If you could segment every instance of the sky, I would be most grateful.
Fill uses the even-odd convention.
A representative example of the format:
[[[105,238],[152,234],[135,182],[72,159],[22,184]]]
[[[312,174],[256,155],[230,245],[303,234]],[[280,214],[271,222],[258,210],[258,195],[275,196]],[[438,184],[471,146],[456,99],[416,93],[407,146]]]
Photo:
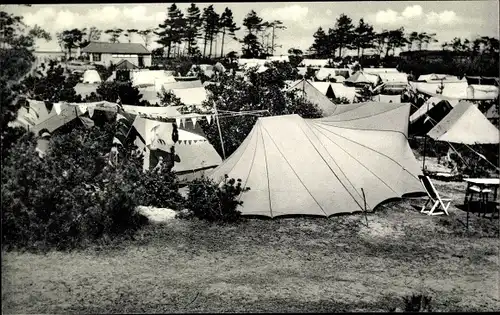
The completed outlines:
[[[236,22],[240,27],[245,16],[253,10],[266,21],[281,20],[287,28],[278,31],[276,43],[283,47],[276,49],[275,55],[286,54],[289,48],[298,48],[305,51],[312,45],[314,32],[321,26],[325,29],[333,28],[336,20],[340,14],[345,14],[351,18],[356,25],[361,18],[373,25],[376,31],[404,27],[406,32],[412,31],[434,33],[439,43],[430,45],[428,49],[440,49],[440,44],[455,37],[472,38],[479,36],[499,37],[499,1],[361,1],[339,2],[249,2],[214,3],[215,12],[221,14],[227,6],[232,10]],[[53,35],[62,30],[95,26],[101,29],[117,28],[128,29],[132,28],[141,29],[156,27],[165,20],[167,8],[173,3],[157,3],[123,4],[113,3],[111,4],[82,4],[34,5],[30,7],[15,5],[3,5],[3,10],[22,16],[26,24],[30,26],[38,25]],[[47,42],[39,40],[36,49],[52,51],[60,50],[56,41]],[[234,50],[240,53],[241,45],[232,39],[226,39],[225,53]],[[177,6],[185,12],[190,3],[181,3]],[[132,42],[142,43],[142,38],[133,36]],[[242,29],[235,34],[241,38],[245,35]],[[198,3],[201,10],[210,3]],[[108,41],[107,35],[103,34],[101,41]],[[215,48],[220,54],[220,41]],[[154,42],[149,49],[159,46]],[[122,42],[129,40],[122,38]]]

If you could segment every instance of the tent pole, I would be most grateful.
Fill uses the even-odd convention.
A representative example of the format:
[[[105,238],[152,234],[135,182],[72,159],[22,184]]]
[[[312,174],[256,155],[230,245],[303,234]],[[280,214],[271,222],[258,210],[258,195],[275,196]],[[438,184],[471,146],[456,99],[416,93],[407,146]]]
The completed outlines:
[[[425,134],[424,137],[424,146],[423,159],[422,172],[426,171],[425,170],[425,164],[426,148],[426,140],[427,136]]]
[[[226,160],[226,156],[225,152],[223,139],[220,124],[218,114],[216,106],[216,102],[214,102],[214,108],[215,116],[219,133],[222,150],[224,160],[225,158]]]
[[[364,190],[362,187],[361,190],[363,195],[364,203],[364,209],[366,224],[368,228],[367,210],[366,207],[366,199],[365,195]]]

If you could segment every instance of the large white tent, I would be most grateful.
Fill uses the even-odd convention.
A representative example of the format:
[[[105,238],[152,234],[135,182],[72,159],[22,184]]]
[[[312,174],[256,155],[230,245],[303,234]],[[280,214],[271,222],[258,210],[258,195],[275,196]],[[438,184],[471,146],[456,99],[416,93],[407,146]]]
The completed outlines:
[[[97,83],[101,83],[101,79],[99,73],[95,70],[86,70],[83,75],[83,83],[92,83],[90,84]]]
[[[237,150],[208,176],[214,180],[222,181],[226,173],[230,178],[241,179],[243,186],[251,189],[241,194],[240,198],[243,204],[240,210],[243,215],[255,215],[271,217],[290,215],[306,215],[329,216],[340,213],[350,213],[364,210],[364,190],[368,210],[374,209],[379,204],[389,199],[398,198],[410,193],[422,193],[422,188],[418,178],[420,169],[407,141],[406,132],[410,104],[385,104],[382,110],[368,108],[362,105],[356,106],[347,105],[350,109],[339,115],[320,119],[306,120],[297,115],[289,115],[260,118],[248,136]],[[375,111],[376,115],[368,115]],[[382,130],[378,126],[386,126]]]

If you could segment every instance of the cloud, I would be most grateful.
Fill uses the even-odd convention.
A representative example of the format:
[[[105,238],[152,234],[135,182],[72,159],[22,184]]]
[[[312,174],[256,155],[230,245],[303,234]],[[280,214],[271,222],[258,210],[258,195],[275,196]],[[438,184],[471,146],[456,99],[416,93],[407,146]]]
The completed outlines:
[[[375,23],[380,24],[393,24],[400,23],[403,19],[401,15],[397,12],[393,10],[389,9],[385,10],[382,10],[377,12],[374,17],[373,19]]]
[[[423,14],[423,10],[421,6],[419,5],[413,5],[415,6],[406,7],[404,10],[401,15],[405,18],[408,18],[419,17]]]
[[[395,11],[391,9],[381,10],[369,16],[368,18],[372,23],[380,25],[398,25],[407,26],[411,24],[415,26],[415,23],[425,23],[429,25],[450,25],[462,19],[453,11],[447,10],[438,13],[433,11],[426,14],[420,5],[414,5],[412,6],[408,6],[400,12]]]
[[[299,5],[292,5],[288,6],[279,8],[266,8],[261,11],[260,15],[266,20],[273,20],[292,21],[299,22],[303,21],[306,17],[309,11],[308,7],[304,7]]]
[[[449,25],[459,21],[460,19],[454,11],[444,11],[440,13],[432,12],[426,15],[427,19],[427,24]]]
[[[165,12],[148,12],[148,7],[140,5],[119,7],[107,5],[92,9],[85,12],[65,9],[57,10],[52,7],[41,8],[31,14],[31,12],[24,15],[24,20],[27,25],[32,26],[36,24],[53,34],[69,28],[87,28],[94,26],[103,30],[111,27],[115,27],[125,29],[134,28],[141,29],[151,27],[156,27],[165,17]]]

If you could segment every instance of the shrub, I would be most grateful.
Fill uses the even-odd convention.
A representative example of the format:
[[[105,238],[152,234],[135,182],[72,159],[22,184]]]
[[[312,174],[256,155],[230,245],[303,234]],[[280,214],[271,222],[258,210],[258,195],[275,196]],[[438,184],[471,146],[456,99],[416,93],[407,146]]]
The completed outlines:
[[[183,208],[185,201],[178,191],[179,185],[178,180],[174,173],[166,169],[162,169],[160,172],[154,171],[148,171],[142,175],[139,184],[143,189],[142,195],[140,196],[139,201],[140,205],[163,208],[167,208],[175,210],[180,210]]]
[[[21,247],[41,249],[67,249],[84,246],[90,242],[117,237],[129,236],[147,221],[134,211],[145,192],[145,187],[139,183],[142,173],[139,159],[134,160],[132,156],[113,166],[109,165],[108,158],[114,133],[114,125],[102,128],[95,127],[89,130],[77,129],[66,135],[55,135],[51,140],[51,146],[42,160],[35,151],[36,141],[32,134],[27,134],[15,145],[4,159],[2,169],[2,242],[8,247]]]
[[[193,181],[189,186],[189,191],[186,203],[186,208],[191,211],[192,215],[197,218],[215,222],[233,222],[240,219],[241,212],[236,208],[244,203],[239,200],[239,195],[251,188],[242,188],[240,180],[229,179],[226,174],[224,182],[220,185],[208,178],[203,178]]]
[[[404,311],[407,312],[431,312],[432,310],[431,304],[432,297],[424,294],[412,294],[411,296],[407,296],[403,297],[404,305]]]

